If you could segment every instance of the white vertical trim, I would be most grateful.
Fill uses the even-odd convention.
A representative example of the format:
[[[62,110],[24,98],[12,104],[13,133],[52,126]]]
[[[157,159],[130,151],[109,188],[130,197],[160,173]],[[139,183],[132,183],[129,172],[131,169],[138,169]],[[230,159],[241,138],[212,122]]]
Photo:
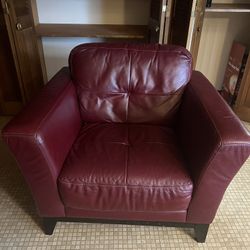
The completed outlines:
[[[198,0],[193,0],[193,2],[192,7],[190,20],[189,27],[188,35],[187,40],[186,47],[190,52],[191,47],[192,39],[193,38],[195,22],[196,14],[195,9],[196,11],[196,7]]]

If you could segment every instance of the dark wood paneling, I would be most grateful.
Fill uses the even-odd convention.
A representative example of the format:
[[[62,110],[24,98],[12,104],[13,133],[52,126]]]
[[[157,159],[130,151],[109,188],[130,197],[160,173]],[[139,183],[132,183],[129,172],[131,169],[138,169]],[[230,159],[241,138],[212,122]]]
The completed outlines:
[[[85,24],[38,24],[36,27],[36,31],[37,35],[41,36],[54,37],[84,37],[107,38],[119,38],[144,39],[146,35],[147,30],[147,26],[143,25],[107,25]]]
[[[152,43],[163,43],[163,39],[164,35],[166,18],[167,0],[151,0],[150,14],[149,25],[149,42]]]
[[[195,10],[195,19],[194,26],[191,43],[191,48],[190,50],[193,57],[193,67],[195,68],[197,60],[201,35],[203,24],[204,16],[205,12],[206,0],[200,0],[199,2],[198,0]]]
[[[236,100],[236,104],[234,108],[235,113],[239,116],[239,118],[245,121],[250,122],[250,56],[249,54],[244,74],[242,80],[238,96]]]
[[[17,113],[24,104],[40,90],[44,82],[37,39],[34,29],[32,12],[30,0],[1,0],[0,25],[1,32],[0,47],[0,72],[1,76],[0,91],[0,113],[6,115],[13,115]]]
[[[186,47],[187,38],[188,34],[189,26],[193,0],[184,0],[186,1],[180,0],[174,0],[173,3],[173,8],[171,24],[170,28],[169,43],[171,44],[180,45],[184,47]]]
[[[23,89],[25,101],[27,101],[39,91],[43,85],[43,77],[39,53],[36,36],[33,25],[33,20],[31,11],[30,0],[9,0],[10,17],[11,29],[12,27],[15,42],[17,59],[18,59],[18,64],[21,77],[21,85]]]
[[[2,6],[0,4],[0,35],[1,33],[0,40],[0,73],[1,77],[0,86],[0,114],[10,115],[19,111],[22,105],[22,98],[18,79],[14,61],[11,47],[5,22],[4,14]]]

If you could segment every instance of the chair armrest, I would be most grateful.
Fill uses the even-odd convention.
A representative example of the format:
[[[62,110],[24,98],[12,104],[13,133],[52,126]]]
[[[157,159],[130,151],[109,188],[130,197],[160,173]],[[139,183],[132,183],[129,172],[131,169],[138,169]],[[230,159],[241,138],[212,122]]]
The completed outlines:
[[[215,215],[224,193],[231,180],[238,171],[248,157],[250,152],[250,138],[249,134],[240,121],[206,78],[199,72],[194,71],[192,75],[190,83],[188,84],[184,93],[183,100],[180,110],[177,127],[177,132],[180,144],[189,169],[194,182],[193,196],[188,209],[187,222],[206,224],[211,223]]]
[[[30,188],[38,210],[40,215],[44,217],[61,216],[65,216],[64,208],[57,189],[57,179],[65,159],[79,131],[81,124],[77,98],[74,86],[71,81],[68,68],[63,68],[57,74],[43,89],[36,98],[31,101],[20,113],[9,122],[2,132],[3,139],[8,145],[18,162],[22,173]]]

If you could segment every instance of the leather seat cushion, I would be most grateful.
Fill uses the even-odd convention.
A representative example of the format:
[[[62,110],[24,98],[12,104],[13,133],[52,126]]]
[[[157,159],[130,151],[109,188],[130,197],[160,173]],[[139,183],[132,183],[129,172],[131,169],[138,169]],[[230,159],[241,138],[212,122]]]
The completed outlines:
[[[185,166],[178,148],[172,129],[162,126],[154,125],[132,124],[96,123],[83,126],[78,137],[73,146],[66,160],[58,180],[58,184],[61,197],[66,207],[89,210],[114,211],[160,211],[185,211],[190,201],[193,187],[193,185]]]

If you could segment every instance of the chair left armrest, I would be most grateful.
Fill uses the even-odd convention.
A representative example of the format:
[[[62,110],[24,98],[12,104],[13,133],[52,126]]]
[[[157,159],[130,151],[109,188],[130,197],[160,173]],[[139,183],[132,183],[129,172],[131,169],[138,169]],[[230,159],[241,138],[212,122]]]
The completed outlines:
[[[68,153],[71,148],[73,143],[77,136],[81,126],[81,120],[79,110],[77,97],[74,85],[71,80],[69,70],[65,67],[58,72],[35,98],[16,116],[9,122],[2,132],[2,136],[4,140],[8,145],[19,164],[20,169],[31,191],[39,213],[43,217],[61,217],[65,216],[64,206],[60,198],[57,183],[57,179]]]

